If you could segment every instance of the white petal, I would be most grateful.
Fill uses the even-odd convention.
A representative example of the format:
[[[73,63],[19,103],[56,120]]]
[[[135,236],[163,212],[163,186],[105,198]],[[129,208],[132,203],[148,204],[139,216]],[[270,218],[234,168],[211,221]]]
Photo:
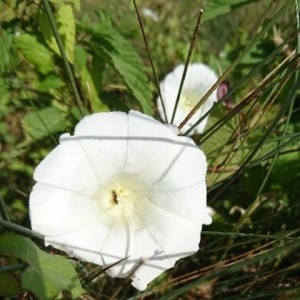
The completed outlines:
[[[165,163],[163,168],[161,168],[162,176],[160,176],[159,181],[155,182],[156,189],[163,189],[164,187],[168,187],[175,190],[179,188],[186,187],[198,183],[204,182],[207,168],[206,158],[203,152],[198,148],[190,146],[178,146],[175,152],[175,146],[173,151],[167,154],[171,157],[166,159],[167,163]]]
[[[30,214],[32,229],[41,233],[47,236],[53,236],[65,234],[76,231],[90,225],[88,224],[98,223],[101,218],[90,197],[59,188],[47,185],[38,182],[33,188],[33,190],[30,195]]]
[[[34,179],[39,182],[52,186],[89,196],[93,195],[97,189],[99,184],[91,163],[86,156],[79,144],[67,134],[66,134],[61,137],[63,141],[50,153],[46,157],[37,167],[34,173]]]
[[[207,219],[209,215],[206,204],[206,186],[205,182],[201,182],[190,186],[186,188],[168,191],[154,191],[151,196],[151,202],[162,209],[170,213],[182,218],[187,219],[193,222],[197,223],[201,225],[207,223]]]
[[[149,118],[139,120],[140,114],[131,112],[129,126],[131,139],[128,144],[128,156],[134,158],[133,165],[130,165],[131,172],[139,175],[151,187],[153,194],[153,201],[158,205],[167,209],[171,209],[167,206],[174,207],[174,213],[191,217],[197,222],[201,222],[206,216],[206,189],[205,178],[207,165],[204,153],[197,147],[189,137],[176,136],[172,131],[167,130],[159,123]],[[189,203],[186,208],[191,207],[188,211],[184,209],[185,203]],[[141,138],[134,141],[134,137]],[[191,216],[195,215],[195,219]],[[181,201],[180,206],[178,201]]]
[[[200,241],[200,236],[201,226],[187,220],[175,216],[148,202],[143,205],[146,212],[141,212],[146,228],[136,233],[135,256],[138,262],[141,257],[146,261],[138,268],[133,277],[133,285],[138,288],[143,287],[164,271],[174,266],[175,262],[181,258],[192,254],[198,250],[198,245]]]
[[[125,168],[127,157],[128,129],[128,117],[127,113],[116,112],[112,113],[98,113],[85,117],[76,127],[74,137],[80,144],[86,156],[92,165],[94,171],[97,175],[98,181],[101,185],[104,185]]]
[[[191,89],[196,90],[200,94],[206,93],[211,86],[217,81],[217,77],[212,69],[205,65],[200,63],[195,63],[190,65],[188,69],[186,78],[186,82],[184,86],[187,89]]]
[[[161,124],[153,119],[135,112],[130,112],[129,117],[129,130],[128,155],[126,171],[132,174],[138,174],[141,178],[145,178],[146,182],[151,186],[155,186],[159,184],[164,185],[170,189],[175,189],[187,186],[204,180],[206,172],[206,161],[205,156],[201,150],[197,147],[191,139],[187,137],[177,136],[166,126],[161,126]]]
[[[115,266],[108,269],[107,273],[112,277],[118,277],[123,278],[127,276],[134,266],[136,261],[132,259],[133,252],[134,246],[135,241],[134,240],[135,229],[134,224],[130,224],[130,223],[124,219],[123,226],[119,226],[115,224],[112,225],[110,232],[106,240],[101,249],[101,256],[104,262],[103,266],[108,266],[122,259],[127,258]]]
[[[91,115],[85,117],[76,125],[75,129],[74,136],[95,137],[109,137],[113,139],[116,135],[121,136],[127,136],[127,129],[128,115],[123,112],[107,112],[103,113],[95,113]]]
[[[156,158],[156,160],[152,160],[152,164],[145,167],[141,175],[155,191],[174,191],[188,187],[205,181],[205,177],[207,165],[205,156],[201,150],[190,144],[179,144],[171,143],[162,147],[162,143],[152,143],[151,150],[152,158]],[[184,143],[186,139],[179,136],[177,142],[181,141]]]
[[[85,261],[105,266],[105,260],[101,253],[101,249],[107,238],[110,232],[111,228],[100,223],[96,224],[87,224],[80,229],[71,233],[48,237],[45,238],[46,245],[51,245],[56,248],[68,253],[70,257],[76,257]]]

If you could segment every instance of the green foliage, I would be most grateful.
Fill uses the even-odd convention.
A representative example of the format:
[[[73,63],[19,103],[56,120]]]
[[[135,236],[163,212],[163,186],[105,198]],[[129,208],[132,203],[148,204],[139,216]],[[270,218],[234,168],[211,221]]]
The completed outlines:
[[[300,177],[300,171],[299,167],[300,155],[299,149],[297,144],[298,140],[295,141],[295,145],[291,145],[285,149],[281,155],[277,159],[274,165],[272,170],[270,183],[277,189],[280,190],[286,189],[288,193],[296,191],[298,188],[298,184]]]
[[[80,0],[69,0],[68,3],[69,4],[73,5],[76,10],[79,11],[80,11],[81,7],[80,2]],[[52,0],[49,2],[57,4],[62,5],[66,4],[66,2],[62,0]]]
[[[57,108],[53,107],[49,107],[41,110],[32,112],[26,115],[22,120],[22,125],[25,133],[28,140],[38,140],[48,136],[51,134],[64,130],[66,126],[66,121],[64,116]]]
[[[247,4],[253,3],[258,1],[260,0],[230,0],[232,1],[224,0],[211,0],[205,8],[205,12],[203,17],[203,21],[206,21],[227,13],[239,8],[241,6]]]
[[[91,34],[96,53],[104,60],[110,64],[123,78],[126,84],[141,105],[143,111],[147,114],[152,115],[153,111],[151,100],[151,93],[147,79],[143,70],[144,68],[142,63],[136,52],[130,43],[126,41],[114,27],[107,14],[99,13],[98,15],[99,19],[97,23],[90,25],[89,20],[85,20],[85,23],[81,25],[87,32]]]
[[[56,13],[56,20],[58,28],[58,31],[63,41],[64,48],[68,59],[70,63],[74,63],[75,38],[76,31],[75,28],[75,20],[73,10],[71,4],[64,4],[59,6],[58,10]],[[56,54],[61,55],[55,38],[53,34],[52,30],[47,14],[42,10],[38,17],[39,28],[41,29],[41,32],[47,44]]]
[[[21,284],[23,288],[29,290],[35,294],[39,299],[44,300],[52,299],[65,289],[71,292],[73,297],[76,298],[80,296],[84,291],[81,286],[76,273],[73,267],[69,261],[61,256],[48,254],[40,250],[30,239],[12,234],[7,233],[0,236],[0,255],[8,255],[19,259],[22,261],[27,263],[27,266],[22,270],[20,275],[21,279]]]
[[[1,30],[1,26],[0,28],[0,58],[1,56],[0,65],[0,73],[4,72],[9,69],[14,65],[15,61],[16,60],[17,60],[13,45],[14,41],[13,35]]]
[[[98,59],[94,57],[90,68],[89,65],[89,59],[87,51],[81,46],[77,46],[75,49],[76,68],[80,76],[83,89],[86,91],[87,98],[90,99],[91,107],[92,111],[107,111],[108,109],[107,105],[105,105],[99,96],[101,92],[102,88],[102,74],[104,67],[104,63]]]
[[[16,19],[16,17],[19,13],[25,9],[26,5],[26,3],[15,0],[6,0],[8,1],[3,1],[1,4],[1,22],[10,22]]]
[[[28,34],[22,34],[16,37],[15,42],[17,46],[28,61],[34,65],[42,74],[48,73],[54,69],[54,65],[51,53],[45,46],[38,41],[36,37]]]
[[[19,294],[22,292],[22,288],[15,275],[14,273],[9,270],[6,271],[8,272],[3,271],[5,264],[5,259],[4,257],[0,259],[2,260],[1,264],[0,275],[0,295],[5,296],[9,296],[17,294]],[[0,256],[1,257],[1,253]]]

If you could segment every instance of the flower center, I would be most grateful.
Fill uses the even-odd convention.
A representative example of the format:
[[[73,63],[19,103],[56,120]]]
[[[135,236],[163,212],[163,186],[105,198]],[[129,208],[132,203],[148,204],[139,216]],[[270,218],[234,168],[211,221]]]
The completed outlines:
[[[194,107],[200,100],[202,97],[203,96],[198,94],[193,91],[183,91],[180,97],[179,103],[179,107],[188,112],[190,112]]]
[[[113,205],[117,205],[122,204],[122,202],[126,201],[126,195],[122,189],[121,189],[117,191],[113,190],[111,191],[112,201]]]
[[[149,190],[148,186],[144,183],[140,181],[135,179],[132,175],[128,174],[121,174],[104,187],[99,189],[95,195],[94,200],[104,222],[111,224],[112,220],[115,223],[122,223],[126,220],[137,221],[135,222],[140,223],[141,214],[143,211],[143,202],[148,198],[149,194]]]

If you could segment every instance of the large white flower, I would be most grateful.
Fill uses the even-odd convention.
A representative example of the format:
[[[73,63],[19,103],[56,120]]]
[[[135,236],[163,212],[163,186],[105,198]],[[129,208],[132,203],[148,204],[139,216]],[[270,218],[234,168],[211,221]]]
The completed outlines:
[[[195,63],[190,65],[189,65],[184,83],[178,105],[173,123],[178,126],[213,85],[217,81],[217,77],[213,70],[201,63]],[[160,88],[166,112],[168,122],[170,122],[172,117],[173,112],[184,68],[184,65],[178,65],[172,72],[168,73],[164,79],[160,84]],[[216,89],[181,130],[184,133],[189,129],[205,114],[212,108],[213,103],[217,101],[217,93]],[[207,117],[189,134],[197,133],[199,134],[203,132],[207,122]],[[165,122],[165,118],[160,97],[158,97],[157,102],[158,111]]]
[[[103,266],[108,266],[123,258],[124,260],[108,270],[108,274],[114,277],[125,277],[142,262],[141,266],[131,275],[133,286],[141,290],[145,289],[148,283],[165,270],[171,268],[179,258],[189,255],[197,251],[202,225],[211,223],[206,204],[206,157],[190,138],[176,135],[168,127],[152,118],[131,110],[128,114],[122,112],[98,113],[86,117],[76,126],[74,135],[63,134],[60,139],[60,143],[36,168],[33,178],[37,181],[30,196],[30,213],[32,228],[45,236],[45,243],[67,252],[71,256]]]

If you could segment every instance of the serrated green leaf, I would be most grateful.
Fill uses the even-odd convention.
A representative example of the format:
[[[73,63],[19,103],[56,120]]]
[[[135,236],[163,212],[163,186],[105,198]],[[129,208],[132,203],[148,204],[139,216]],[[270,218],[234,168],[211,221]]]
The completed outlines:
[[[72,6],[70,5],[64,5],[62,6],[61,6],[57,14],[57,20],[59,31],[60,35],[61,34],[65,49],[68,60],[72,63],[74,63],[75,40],[76,31],[75,30],[75,20]]]
[[[49,75],[42,80],[41,80],[36,88],[39,91],[43,92],[47,92],[52,89],[58,89],[64,86],[65,84],[61,78],[54,74],[49,74]]]
[[[37,68],[41,73],[45,74],[53,70],[54,66],[52,59],[51,52],[42,44],[38,41],[36,37],[28,34],[21,34],[15,38],[15,42],[17,46],[23,54],[28,61],[37,67]]]
[[[202,21],[206,21],[222,15],[234,10],[238,8],[242,5],[253,3],[258,1],[260,0],[210,0],[204,10]]]
[[[67,4],[60,6],[55,16],[59,33],[63,42],[64,48],[68,59],[70,63],[74,63],[75,36],[76,35],[75,24],[75,20],[73,10],[71,5]],[[61,55],[55,38],[47,16],[45,12],[41,11],[38,18],[39,27],[45,40],[47,44],[56,54]]]
[[[56,255],[50,255],[40,250],[30,239],[10,233],[4,233],[0,238],[0,253],[5,253],[13,256],[29,264],[28,267],[25,268],[21,275],[22,288],[32,291],[40,300],[45,300],[52,299],[64,290],[69,290],[74,298],[79,297],[84,292],[79,281],[77,273],[71,263],[64,257]]]
[[[22,120],[22,125],[27,139],[32,140],[37,140],[48,136],[53,133],[63,130],[66,126],[66,122],[64,114],[54,107],[49,107],[35,112],[31,112],[26,115]]]
[[[140,104],[144,113],[151,115],[153,114],[152,94],[150,88],[144,69],[143,63],[137,53],[132,46],[113,26],[110,21],[107,21],[97,24],[97,26],[90,26],[85,29],[91,33],[96,49],[100,55],[107,57],[108,61],[111,65],[123,78],[126,84]]]

